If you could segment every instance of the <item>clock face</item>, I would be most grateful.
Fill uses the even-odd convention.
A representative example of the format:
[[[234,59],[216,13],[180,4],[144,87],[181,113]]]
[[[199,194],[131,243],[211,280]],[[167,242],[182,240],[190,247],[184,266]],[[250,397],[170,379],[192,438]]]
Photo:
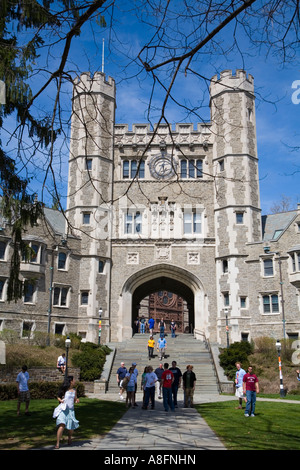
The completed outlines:
[[[176,164],[173,159],[169,156],[165,155],[154,156],[150,163],[150,171],[152,176],[158,179],[166,179],[170,178],[175,175],[176,168]]]

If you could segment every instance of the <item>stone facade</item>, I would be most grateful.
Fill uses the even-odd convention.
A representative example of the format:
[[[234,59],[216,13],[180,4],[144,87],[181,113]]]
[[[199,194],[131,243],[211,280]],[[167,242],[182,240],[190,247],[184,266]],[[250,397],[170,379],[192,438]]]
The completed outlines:
[[[205,124],[180,123],[171,129],[169,125],[133,124],[131,130],[127,124],[115,124],[116,89],[114,80],[98,72],[94,77],[84,74],[74,84],[69,170],[67,215],[70,225],[55,232],[59,239],[54,243],[42,231],[43,223],[35,231],[44,247],[45,258],[39,274],[39,295],[31,307],[21,302],[16,306],[6,304],[3,290],[0,315],[2,326],[18,326],[26,316],[36,322],[36,329],[45,329],[49,296],[49,262],[54,255],[54,286],[68,287],[67,305],[53,306],[51,327],[53,332],[60,321],[66,331],[78,331],[86,340],[98,342],[99,319],[101,319],[101,342],[120,342],[132,336],[134,321],[141,311],[144,299],[159,291],[172,292],[183,298],[187,307],[187,322],[199,337],[206,336],[210,341],[225,345],[228,333],[231,342],[266,335],[281,338],[286,335],[297,339],[300,331],[300,210],[262,217],[260,206],[255,110],[254,79],[241,69],[235,72],[225,71],[211,80],[210,93],[211,121]],[[69,263],[63,273],[56,266],[59,249],[67,250]],[[0,261],[4,269],[3,280],[7,274],[7,259]],[[9,229],[1,234],[9,241]]]

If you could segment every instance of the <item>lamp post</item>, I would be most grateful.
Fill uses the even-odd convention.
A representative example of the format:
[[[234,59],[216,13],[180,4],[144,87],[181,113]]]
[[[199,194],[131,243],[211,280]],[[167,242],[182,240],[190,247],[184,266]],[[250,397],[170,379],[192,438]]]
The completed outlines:
[[[66,360],[65,377],[65,382],[67,382],[68,372],[68,358],[69,350],[71,345],[71,341],[69,337],[70,336],[68,336],[65,341],[66,355]]]
[[[98,343],[100,346],[101,336],[101,328],[102,324],[101,326],[102,320],[101,321],[102,315],[102,308],[99,308],[99,324],[98,339]]]
[[[228,318],[228,310],[229,309],[225,308],[225,312],[226,324],[226,328],[227,344],[227,348],[229,348],[229,333]]]
[[[283,379],[281,365],[281,356],[280,358],[281,350],[281,344],[279,340],[277,340],[276,345],[276,347],[278,355],[279,373],[280,381],[280,396],[283,397],[285,396],[285,394],[283,386]]]

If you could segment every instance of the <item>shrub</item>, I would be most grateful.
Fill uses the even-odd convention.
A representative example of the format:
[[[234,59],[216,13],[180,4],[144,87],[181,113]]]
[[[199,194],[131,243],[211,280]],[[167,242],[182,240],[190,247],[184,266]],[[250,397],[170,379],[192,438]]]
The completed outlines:
[[[233,380],[235,376],[236,368],[235,363],[240,362],[244,370],[247,370],[249,363],[248,356],[253,353],[253,345],[248,342],[243,341],[241,342],[237,342],[230,344],[229,348],[223,349],[219,357],[220,361],[220,365],[224,370],[225,374],[227,375],[229,379]]]
[[[73,353],[72,358],[72,364],[76,367],[80,367],[80,380],[85,381],[91,381],[99,379],[101,375],[106,358],[106,355],[111,351],[107,346],[97,345],[96,344],[87,342],[88,343],[81,343],[80,351]]]
[[[29,387],[30,395],[31,399],[50,399],[57,398],[57,394],[61,384],[53,382],[30,382]],[[4,385],[0,385],[0,401],[10,400],[18,398],[18,393],[16,384],[6,384]],[[77,394],[78,397],[84,397],[85,393],[84,384],[80,383],[76,384]]]

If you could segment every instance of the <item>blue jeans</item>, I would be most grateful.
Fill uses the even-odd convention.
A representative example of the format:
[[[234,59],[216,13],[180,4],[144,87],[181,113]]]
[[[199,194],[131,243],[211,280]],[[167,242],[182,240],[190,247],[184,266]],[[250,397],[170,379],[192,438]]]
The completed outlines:
[[[257,392],[253,391],[246,390],[246,395],[247,401],[246,405],[245,414],[254,414],[255,410],[256,398],[256,393]]]
[[[155,386],[151,386],[153,387],[146,387],[145,390],[145,397],[144,406],[147,407],[148,407],[150,399],[151,397],[151,407],[154,408],[155,404]]]
[[[169,407],[173,412],[174,410],[174,404],[172,398],[172,388],[163,387],[163,403],[165,411],[169,411]]]
[[[176,337],[175,333],[175,329],[172,328],[171,331],[171,337],[175,338]]]
[[[172,389],[173,401],[175,407],[177,404],[177,398],[178,388],[178,384],[174,384],[173,382],[172,387]]]
[[[144,335],[145,331],[145,324],[143,323],[141,323],[140,329],[141,333],[143,333]]]

